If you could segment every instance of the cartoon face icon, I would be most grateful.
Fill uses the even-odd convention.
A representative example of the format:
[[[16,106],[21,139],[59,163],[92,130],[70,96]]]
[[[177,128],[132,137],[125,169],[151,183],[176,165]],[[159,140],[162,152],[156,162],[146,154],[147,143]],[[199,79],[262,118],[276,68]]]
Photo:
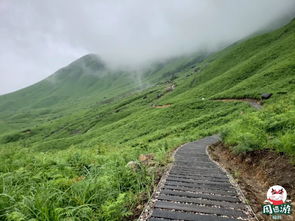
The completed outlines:
[[[274,205],[279,205],[284,204],[287,198],[287,193],[285,189],[282,187],[277,185],[275,186],[270,187],[267,193],[267,199]]]
[[[270,199],[276,201],[282,201],[283,199],[283,189],[278,190],[278,191],[273,189],[272,187]]]

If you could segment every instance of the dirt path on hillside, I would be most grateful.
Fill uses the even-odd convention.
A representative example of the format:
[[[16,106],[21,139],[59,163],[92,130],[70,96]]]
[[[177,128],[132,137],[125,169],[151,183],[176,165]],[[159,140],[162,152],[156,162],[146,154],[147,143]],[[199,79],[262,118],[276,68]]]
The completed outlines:
[[[230,102],[238,101],[241,102],[245,102],[249,104],[253,107],[257,109],[261,109],[262,108],[262,104],[260,100],[247,98],[243,99],[237,99],[229,98],[226,98],[222,99],[214,99],[215,101]]]

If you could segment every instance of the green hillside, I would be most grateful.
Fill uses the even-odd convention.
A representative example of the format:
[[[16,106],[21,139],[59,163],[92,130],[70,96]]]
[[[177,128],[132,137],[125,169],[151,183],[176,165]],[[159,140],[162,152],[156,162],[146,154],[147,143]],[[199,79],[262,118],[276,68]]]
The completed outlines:
[[[135,82],[132,81],[127,73],[113,72],[108,70],[100,59],[95,55],[87,55],[59,70],[51,76],[44,80],[32,86],[10,94],[6,95],[0,97],[0,113],[7,122],[8,125],[14,126],[14,124],[18,123],[16,128],[23,125],[26,126],[35,117],[43,121],[50,120],[69,113],[73,112],[73,110],[92,103],[99,102],[106,98],[124,93],[135,88]]]
[[[84,56],[58,71],[44,80],[27,88],[6,95],[0,96],[0,132],[6,132],[10,130],[30,127],[44,122],[53,120],[80,110],[85,109],[98,104],[107,103],[148,87],[155,84],[159,81],[166,81],[171,79],[177,71],[185,65],[196,61],[202,59],[200,55],[178,58],[154,65],[139,75],[131,71],[116,71],[109,69],[97,55],[93,54]]]
[[[0,126],[2,133],[0,137],[0,220],[129,220],[138,216],[137,206],[149,197],[157,178],[159,171],[169,160],[169,152],[181,144],[215,133],[221,133],[225,142],[238,153],[261,148],[269,148],[288,154],[291,160],[295,158],[295,136],[292,132],[295,128],[295,19],[287,25],[270,33],[264,34],[233,45],[219,52],[206,57],[197,55],[178,58],[156,65],[141,75],[141,87],[134,79],[133,73],[109,71],[96,55],[88,55],[63,68],[47,79],[28,88],[0,97]],[[245,102],[220,102],[216,98],[253,98],[260,99],[262,93],[273,93],[273,97],[263,102],[263,110],[257,110]],[[126,166],[129,161],[137,161],[139,154],[152,153],[155,158],[150,166],[138,162],[138,168],[133,170]],[[162,108],[158,105],[168,105]]]

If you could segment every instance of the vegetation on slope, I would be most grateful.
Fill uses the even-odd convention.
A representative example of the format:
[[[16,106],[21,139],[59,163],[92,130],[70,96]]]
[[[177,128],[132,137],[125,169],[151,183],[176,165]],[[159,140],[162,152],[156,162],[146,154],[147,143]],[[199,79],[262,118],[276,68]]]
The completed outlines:
[[[276,31],[256,37],[232,46],[203,60],[198,56],[175,59],[164,65],[159,65],[152,71],[144,74],[144,80],[154,86],[130,93],[124,93],[136,88],[132,83],[123,89],[118,89],[115,85],[105,91],[99,87],[86,86],[78,93],[81,98],[74,97],[77,103],[61,102],[62,106],[53,106],[45,102],[41,109],[33,110],[33,106],[24,105],[26,110],[19,111],[17,106],[11,104],[10,108],[15,108],[14,116],[9,118],[10,110],[2,110],[0,124],[11,126],[11,129],[0,137],[0,187],[0,220],[119,220],[130,219],[138,204],[147,198],[156,180],[158,169],[168,162],[167,153],[181,144],[215,133],[223,132],[226,142],[234,146],[238,152],[270,147],[294,156],[294,137],[291,133],[294,128],[294,81],[295,61],[294,57],[295,41],[295,20],[286,26]],[[237,102],[220,103],[213,98],[257,98],[266,91],[274,94],[270,100],[266,101],[262,111],[257,111],[245,103]],[[27,90],[35,94],[41,93],[38,84],[9,96],[0,97],[0,105],[5,108],[10,102],[20,98]],[[156,156],[152,165],[139,164],[138,170],[132,170],[126,166],[129,161],[137,161],[139,154],[152,153]],[[70,88],[71,84],[64,83],[56,93],[57,98],[63,100],[63,88]],[[119,84],[124,83],[126,79],[124,74],[114,77]],[[152,105],[171,104],[168,108],[157,109]],[[104,99],[104,93],[108,94],[113,90],[111,99]],[[42,111],[49,111],[52,115],[43,118]],[[112,75],[105,75],[106,81],[113,82]],[[80,75],[74,77],[68,72],[70,78],[74,82]],[[88,90],[96,91],[88,94]],[[26,103],[32,103],[29,98]],[[172,85],[177,86],[173,91]],[[126,95],[118,97],[122,93]]]
[[[223,134],[226,144],[233,146],[236,153],[255,150],[266,148],[270,148],[279,152],[289,155],[295,164],[295,136],[294,132],[295,128],[295,94],[293,93],[292,95],[283,97],[275,101],[275,103],[267,105],[262,111],[244,114],[241,118],[229,124]]]

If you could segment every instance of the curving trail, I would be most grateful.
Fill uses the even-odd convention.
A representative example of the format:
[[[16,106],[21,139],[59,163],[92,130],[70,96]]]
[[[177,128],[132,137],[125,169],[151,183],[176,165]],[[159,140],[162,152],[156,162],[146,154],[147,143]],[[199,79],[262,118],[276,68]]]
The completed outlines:
[[[177,150],[174,157],[175,159],[159,190],[155,193],[153,198],[142,215],[139,220],[159,221],[178,220],[183,220],[192,221],[196,220],[203,221],[221,221],[244,220],[251,220],[252,216],[249,207],[244,204],[241,200],[241,196],[235,185],[231,183],[227,174],[214,162],[210,158],[207,153],[207,147],[215,143],[219,142],[219,137],[216,135],[207,137],[195,142],[185,144]]]

